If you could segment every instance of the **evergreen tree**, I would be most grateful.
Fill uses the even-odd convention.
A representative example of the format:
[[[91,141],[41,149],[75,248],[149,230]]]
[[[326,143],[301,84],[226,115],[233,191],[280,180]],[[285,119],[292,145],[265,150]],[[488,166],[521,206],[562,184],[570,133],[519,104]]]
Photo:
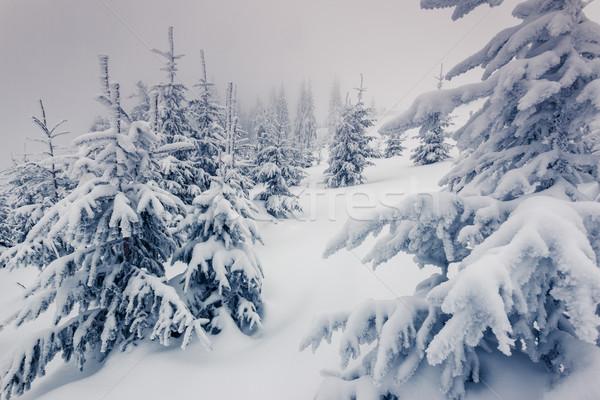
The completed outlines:
[[[340,122],[342,109],[342,102],[339,81],[335,79],[330,93],[329,108],[327,120],[328,136],[331,139],[335,135],[336,129]]]
[[[25,156],[21,162],[16,162],[6,173],[9,178],[8,183],[9,192],[6,197],[9,207],[6,221],[10,229],[11,244],[21,243],[25,238],[30,229],[35,225],[43,215],[43,211],[53,204],[54,196],[54,190],[51,178],[50,171],[36,162],[29,161]]]
[[[259,129],[256,122],[260,119],[260,114],[264,111],[265,107],[261,99],[257,97],[256,101],[254,105],[250,110],[247,115],[247,121],[243,125],[244,130],[248,131],[250,142],[254,147],[254,156],[256,156],[256,151],[258,144],[258,139],[257,132]]]
[[[186,334],[181,344],[185,348],[194,330],[205,345],[210,346],[201,325],[205,320],[196,319],[172,287],[167,285],[163,264],[171,256],[175,244],[169,233],[165,214],[182,212],[183,203],[154,183],[158,178],[157,167],[150,154],[158,140],[146,122],[134,122],[126,135],[113,129],[81,135],[75,142],[80,149],[79,158],[71,172],[79,178],[79,185],[74,191],[45,212],[43,217],[29,233],[24,243],[2,254],[0,262],[8,267],[35,265],[43,268],[37,281],[28,292],[24,307],[4,323],[13,322],[18,326],[37,317],[53,305],[57,311],[52,326],[30,340],[16,345],[0,372],[0,393],[6,398],[23,393],[37,377],[44,374],[46,365],[60,352],[67,362],[74,356],[80,369],[90,357],[102,359],[112,351],[147,336],[168,346],[173,332]],[[38,247],[48,247],[56,241],[64,241],[70,251],[49,263],[39,255]]]
[[[4,249],[13,245],[14,237],[14,232],[12,224],[9,221],[9,216],[11,209],[9,205],[9,195],[6,190],[6,186],[2,186],[0,189],[0,255]]]
[[[225,132],[225,139],[226,144],[225,149],[226,154],[230,157],[230,161],[231,165],[235,165],[235,158],[237,151],[237,143],[239,128],[239,122],[237,117],[236,98],[236,91],[233,82],[229,82],[227,88],[226,99]]]
[[[195,167],[203,172],[201,175],[205,177],[205,181],[200,185],[201,190],[207,190],[210,184],[208,177],[216,175],[218,163],[218,156],[224,150],[225,140],[225,132],[224,128],[225,120],[225,109],[217,102],[214,84],[207,79],[206,63],[203,49],[200,50],[201,64],[201,77],[200,82],[195,86],[199,88],[199,99],[190,101],[190,108],[194,122],[194,130],[192,131],[191,138],[195,147],[194,152],[190,157],[193,161]]]
[[[249,145],[255,145],[256,138],[253,133],[254,131],[254,126],[253,126],[255,115],[255,111],[254,107],[249,109],[242,107],[242,105],[239,101],[237,105],[237,110],[239,122],[241,129],[246,133],[246,137]]]
[[[148,122],[151,118],[151,95],[147,86],[144,82],[140,81],[136,81],[137,92],[129,96],[129,97],[137,100],[137,103],[129,114],[132,121],[144,121]],[[91,131],[102,131],[95,129]]]
[[[376,159],[380,159],[385,157],[385,153],[387,146],[387,139],[380,137],[373,137],[371,142],[368,147],[368,151],[367,156],[369,158]],[[376,122],[375,119],[371,119],[373,126]],[[369,115],[373,115],[372,113]],[[373,109],[368,109],[371,110]]]
[[[276,107],[272,104],[270,109],[266,110],[262,115],[262,119],[258,122],[258,126],[263,129],[259,131],[259,150],[256,161],[257,168],[256,173],[256,182],[265,184],[265,189],[257,195],[258,199],[265,201],[265,207],[270,214],[278,218],[286,217],[295,211],[302,211],[296,196],[289,190],[290,186],[299,184],[304,176],[304,172],[292,162],[298,151],[294,150],[286,138],[281,124],[278,119]]]
[[[276,92],[274,88],[271,95],[271,124],[277,132],[276,135],[281,135],[283,140],[288,140],[290,136],[292,125],[289,116],[289,110],[284,88],[282,84],[278,92]]]
[[[47,165],[47,168],[52,188],[50,198],[54,204],[60,200],[73,186],[64,175],[64,166],[58,165],[58,153],[59,147],[56,142],[56,138],[68,134],[69,132],[56,130],[67,120],[63,120],[51,127],[48,124],[45,110],[42,99],[40,101],[41,115],[41,119],[34,116],[32,119],[37,126],[39,127],[43,134],[42,138],[33,140],[43,144],[46,148],[42,153],[45,161],[39,165]]]
[[[441,113],[431,113],[424,119],[419,132],[419,138],[421,143],[412,150],[411,158],[415,165],[426,165],[446,160],[449,156],[450,145],[444,142],[446,135],[445,131],[449,124],[449,117],[441,115]],[[435,78],[438,80],[437,89],[441,90],[443,86],[444,75],[443,74],[443,64],[440,69],[440,75]],[[395,133],[395,135],[400,135],[400,133]]]
[[[297,113],[293,131],[294,137],[298,142],[304,161],[302,167],[309,167],[312,163],[312,153],[317,137],[317,132],[316,119],[314,113],[314,105],[310,81],[307,86],[303,81],[300,91]]]
[[[329,166],[325,171],[326,176],[325,181],[327,186],[334,188],[345,186],[350,186],[363,183],[364,179],[362,174],[365,167],[372,164],[368,159],[372,154],[372,150],[369,146],[369,142],[373,138],[366,136],[366,129],[374,124],[369,116],[369,110],[365,108],[362,99],[363,93],[365,89],[362,86],[362,73],[361,75],[361,86],[357,89],[358,93],[358,102],[354,105],[348,104],[342,109],[341,120],[336,129],[335,135],[330,145]]]
[[[176,83],[177,61],[183,57],[183,54],[175,54],[174,47],[173,27],[169,27],[168,33],[169,51],[163,51],[154,48],[152,51],[165,59],[165,65],[161,70],[167,72],[168,79],[166,83],[158,84],[153,88],[159,92],[159,119],[158,124],[159,132],[163,135],[166,143],[171,143],[181,141],[186,141],[192,129],[188,118],[187,109],[187,102],[185,96],[186,87],[181,83]]]
[[[166,83],[159,84],[154,87],[158,94],[156,112],[156,127],[166,144],[172,144],[169,150],[178,149],[172,152],[161,161],[161,166],[163,178],[161,184],[169,191],[184,201],[185,204],[190,204],[194,197],[202,191],[198,183],[206,182],[206,176],[203,170],[196,168],[191,160],[191,151],[194,146],[190,138],[192,134],[192,127],[188,117],[188,105],[184,94],[187,89],[183,84],[175,82],[177,70],[177,60],[181,59],[184,55],[175,54],[174,49],[173,27],[169,27],[168,33],[169,51],[154,49],[152,51],[165,59],[165,65],[161,70],[166,71],[168,79]]]
[[[249,190],[252,184],[255,167],[254,160],[256,147],[250,142],[248,133],[243,130],[238,114],[239,112],[239,106],[237,98],[237,86],[230,82],[227,87],[225,111],[225,124],[224,128],[225,144],[225,155],[228,160],[227,162],[231,167],[236,168],[242,178],[241,183],[246,192]]]
[[[209,347],[209,342],[201,326],[206,321],[196,318],[165,279],[163,263],[172,255],[175,243],[167,228],[167,215],[184,213],[182,202],[155,184],[160,177],[157,165],[152,153],[159,141],[146,122],[136,122],[130,126],[127,134],[119,133],[126,130],[119,101],[119,85],[112,82],[97,98],[109,108],[112,127],[105,131],[86,134],[74,141],[80,149],[77,161],[70,170],[70,178],[79,181],[77,188],[44,212],[43,216],[27,235],[24,242],[5,251],[0,257],[0,267],[36,266],[42,270],[37,281],[27,293],[25,306],[4,322],[20,325],[36,318],[51,306],[57,310],[53,326],[31,340],[19,345],[4,359],[5,363],[0,368],[0,396],[7,399],[28,389],[35,378],[44,374],[46,365],[60,352],[67,361],[75,356],[81,369],[89,357],[102,359],[114,349],[144,337],[151,331],[151,337],[167,345],[172,337],[185,332],[182,347],[188,343],[193,332]],[[108,82],[108,57],[101,57],[103,81]]]
[[[386,158],[390,158],[396,156],[400,156],[405,149],[404,144],[403,146],[404,138],[399,134],[392,134],[387,137],[386,142],[386,146],[384,156]]]
[[[32,117],[33,122],[42,130],[42,137],[31,140],[41,143],[44,147],[37,160],[29,159],[30,155],[25,155],[23,161],[15,164],[7,173],[9,177],[8,187],[10,192],[6,199],[10,204],[10,210],[7,216],[7,221],[11,228],[11,244],[21,243],[29,231],[41,217],[46,209],[59,201],[73,188],[74,184],[66,175],[68,161],[66,157],[60,157],[58,153],[59,147],[55,141],[59,137],[69,133],[58,129],[67,121],[63,120],[52,126],[48,125],[46,114],[43,102],[40,99],[41,117]]]
[[[508,356],[521,351],[534,362],[542,362],[557,376],[585,370],[580,354],[598,351],[600,288],[599,250],[600,178],[597,167],[598,154],[592,145],[590,126],[600,110],[599,93],[600,69],[592,67],[600,61],[600,27],[583,15],[583,0],[528,0],[517,5],[512,14],[523,22],[499,33],[483,49],[448,72],[448,80],[477,66],[485,68],[481,83],[421,95],[404,115],[382,128],[387,134],[425,125],[432,114],[448,115],[458,106],[483,98],[482,107],[454,134],[462,157],[443,180],[446,192],[415,195],[369,222],[351,222],[327,247],[326,256],[344,247],[355,248],[371,234],[386,232],[364,259],[376,266],[392,259],[400,250],[412,254],[419,266],[434,265],[439,271],[418,286],[414,296],[365,303],[351,313],[322,319],[302,345],[316,347],[335,330],[344,330],[340,351],[344,368],[352,357],[361,359],[358,367],[341,374],[348,398],[355,396],[358,382],[363,390],[369,381],[383,397],[401,396],[403,382],[424,371],[423,364],[437,366],[442,391],[450,398],[465,398],[465,382],[479,382],[480,376],[495,374],[478,357],[484,351]],[[455,7],[454,18],[460,17],[481,4],[498,5],[500,1],[430,0],[422,2],[426,8]],[[566,379],[562,388],[581,383]],[[454,274],[448,274],[450,263],[458,267]]]
[[[422,123],[419,134],[419,138],[421,142],[418,146],[414,148],[410,158],[417,165],[426,165],[446,160],[449,156],[450,145],[444,142],[446,135],[445,130],[449,125],[449,117],[440,115],[442,113],[433,113],[428,115],[426,119],[422,121]],[[400,133],[395,133],[394,136],[400,136]]]
[[[108,127],[115,129],[117,133],[122,133],[122,125],[132,121],[121,105],[120,96],[120,84],[111,82],[109,72],[109,57],[106,55],[99,55],[98,57],[101,73],[100,72],[101,93],[96,96],[96,100],[105,106],[109,111],[108,118],[105,120],[108,121]],[[97,119],[93,125],[97,122],[101,124],[102,119]],[[92,130],[93,132],[97,130]]]
[[[255,139],[254,146],[255,144],[255,165],[258,165],[258,155],[266,145],[267,134],[269,123],[268,111],[268,107],[264,105],[260,99],[257,99],[257,102],[253,110],[252,115],[253,113],[252,134]]]
[[[183,221],[180,228],[188,239],[184,246],[176,252],[173,261],[182,261],[188,265],[185,272],[174,280],[179,283],[191,309],[197,317],[206,319],[205,329],[218,334],[223,328],[225,318],[232,318],[243,332],[250,333],[261,327],[262,301],[261,297],[262,271],[259,260],[253,250],[254,244],[258,242],[262,243],[253,216],[256,210],[243,187],[243,178],[233,166],[222,163],[215,176],[211,178],[211,187],[194,199],[192,211]]]

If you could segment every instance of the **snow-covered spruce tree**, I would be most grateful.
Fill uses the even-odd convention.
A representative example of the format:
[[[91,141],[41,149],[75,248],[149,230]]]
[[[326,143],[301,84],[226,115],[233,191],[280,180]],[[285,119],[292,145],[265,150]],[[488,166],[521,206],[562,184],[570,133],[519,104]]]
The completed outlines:
[[[225,142],[225,134],[224,130],[225,118],[225,109],[217,102],[214,84],[207,79],[206,65],[204,51],[200,49],[201,67],[201,75],[200,82],[195,86],[199,88],[199,99],[190,101],[190,110],[192,117],[194,128],[191,134],[191,138],[194,145],[194,151],[191,157],[195,167],[204,172],[201,175],[205,177],[205,182],[199,185],[202,190],[206,190],[210,184],[208,177],[216,175],[218,164],[218,155],[224,150]]]
[[[121,133],[123,125],[132,121],[121,105],[120,86],[118,83],[112,83],[110,79],[109,68],[109,55],[99,55],[98,57],[100,69],[100,75],[101,93],[96,96],[96,100],[105,106],[109,112],[108,117],[105,119],[108,124],[108,128],[114,128],[117,133]],[[92,127],[95,128],[102,128],[102,117],[97,118]],[[91,132],[99,132],[99,130],[91,130]],[[98,126],[93,126],[97,123],[98,121]]]
[[[271,96],[271,115],[272,117],[271,122],[276,130],[281,133],[282,137],[286,140],[289,139],[292,128],[292,124],[289,115],[289,109],[283,85],[281,85],[278,92],[273,89]]]
[[[159,105],[158,109],[159,115],[158,127],[166,142],[171,143],[179,141],[185,141],[191,130],[191,125],[188,118],[187,107],[187,103],[184,92],[188,89],[181,83],[176,83],[177,61],[183,57],[183,54],[175,54],[174,47],[173,27],[169,27],[168,33],[169,51],[162,51],[158,49],[152,49],[153,52],[165,59],[165,65],[161,70],[167,72],[168,79],[166,83],[156,84],[154,88],[159,94]]]
[[[405,149],[404,144],[403,146],[404,141],[404,137],[400,134],[390,134],[386,140],[386,146],[384,154],[384,158],[390,158],[396,156],[400,156]]]
[[[312,155],[317,137],[317,131],[316,120],[314,112],[314,104],[311,85],[309,81],[308,86],[303,81],[300,90],[296,117],[294,125],[293,136],[298,144],[301,155],[303,159],[302,166],[307,167],[311,166],[313,159]]]
[[[22,162],[17,163],[7,171],[9,192],[6,199],[12,208],[6,217],[13,233],[11,243],[15,244],[23,241],[28,232],[42,216],[45,209],[55,204],[67,194],[75,185],[66,175],[68,159],[58,154],[60,148],[55,141],[59,137],[69,133],[58,129],[67,121],[63,120],[52,126],[48,125],[43,101],[40,99],[41,117],[32,117],[33,122],[39,127],[42,133],[41,138],[29,139],[43,144],[43,149],[37,156],[25,155]]]
[[[315,114],[315,109],[314,100],[312,92],[312,85],[310,81],[309,81],[306,88],[305,105],[303,112],[305,122],[304,126],[305,126],[303,138],[303,141],[309,153],[310,162],[312,165],[312,151],[314,151],[317,139],[317,124]]]
[[[443,161],[449,158],[450,145],[445,142],[446,130],[449,125],[449,117],[445,116],[438,112],[435,112],[430,114],[424,119],[419,131],[420,144],[414,148],[410,157],[413,161],[415,165],[426,165],[438,162]],[[437,87],[440,91],[443,86],[444,77],[443,70],[443,65],[440,66],[440,75],[435,77],[438,81]],[[398,136],[403,133],[395,132],[390,137]]]
[[[265,184],[265,189],[256,196],[260,200],[264,200],[266,210],[272,215],[278,218],[284,218],[296,211],[301,211],[297,196],[290,191],[289,187],[300,183],[305,174],[292,160],[298,155],[296,150],[290,145],[289,141],[285,136],[285,131],[277,115],[277,109],[273,103],[270,108],[263,115],[262,120],[257,123],[264,128],[259,137],[259,150],[256,160],[255,182]]]
[[[182,261],[188,265],[184,273],[172,280],[178,284],[195,316],[206,320],[205,329],[213,333],[218,333],[223,329],[226,318],[231,318],[243,332],[249,334],[254,332],[261,327],[262,302],[261,293],[263,275],[260,263],[253,249],[256,242],[262,242],[255,223],[253,215],[256,210],[243,187],[243,178],[233,166],[222,163],[215,176],[211,178],[211,187],[193,200],[192,212],[180,223],[180,228],[188,239],[185,245],[175,253],[173,261]],[[232,159],[227,155],[226,160]]]
[[[336,78],[334,81],[330,94],[329,107],[327,119],[326,123],[328,130],[328,137],[330,141],[335,134],[338,125],[340,121],[342,109],[343,109],[339,80]]]
[[[224,133],[225,139],[224,143],[225,155],[230,159],[228,162],[231,166],[237,169],[242,179],[240,182],[246,194],[253,184],[253,174],[255,167],[253,160],[255,155],[254,153],[255,147],[250,143],[247,132],[243,130],[239,120],[238,114],[239,110],[237,98],[237,86],[229,81],[226,92],[225,119]]]
[[[258,144],[258,139],[257,132],[259,128],[257,125],[257,121],[261,118],[261,114],[265,111],[265,107],[260,97],[257,97],[254,105],[249,111],[247,115],[247,119],[243,125],[244,131],[248,132],[248,136],[252,145],[253,145],[255,150],[253,154],[256,156],[256,151]]]
[[[8,217],[11,210],[9,203],[9,195],[5,187],[1,187],[0,190],[0,255],[4,249],[12,246],[14,239],[14,232],[13,227],[9,221]]]
[[[35,162],[30,161],[26,155],[22,161],[13,160],[14,165],[6,171],[8,192],[6,198],[9,209],[6,222],[10,228],[11,244],[21,243],[25,238],[28,232],[43,215],[43,211],[53,204],[54,196],[54,190],[49,170]]]
[[[133,98],[137,100],[137,104],[136,104],[129,114],[132,121],[144,121],[148,122],[151,118],[151,95],[149,90],[146,84],[142,81],[137,81],[136,83],[137,91],[129,96],[129,98]],[[92,130],[95,131],[102,131],[100,130]]]
[[[599,247],[600,220],[598,154],[591,145],[590,126],[600,110],[600,27],[583,15],[584,2],[575,0],[528,0],[517,5],[512,14],[523,22],[498,34],[480,51],[448,72],[448,80],[479,65],[484,69],[483,82],[422,95],[405,114],[383,128],[389,133],[422,126],[433,112],[448,116],[456,107],[482,98],[483,106],[454,134],[462,156],[443,181],[446,191],[409,197],[397,207],[376,215],[371,222],[351,222],[327,247],[325,254],[360,245],[371,234],[378,235],[386,226],[390,229],[374,246],[364,260],[376,266],[392,259],[400,250],[412,254],[418,266],[433,265],[440,271],[418,286],[414,295],[386,301],[369,301],[348,314],[322,318],[302,345],[316,347],[336,330],[343,331],[340,350],[344,368],[353,357],[361,361],[325,383],[323,391],[338,387],[341,398],[355,398],[358,383],[383,396],[401,396],[403,384],[416,374],[430,374],[426,370],[434,366],[439,373],[442,391],[450,398],[464,398],[466,382],[480,382],[480,376],[495,374],[494,363],[479,363],[480,352],[493,352],[495,363],[503,363],[504,356],[523,351],[534,362],[543,362],[551,372],[568,377],[560,382],[561,390],[577,390],[580,380],[569,381],[568,374],[585,374],[588,366],[579,358],[582,352],[598,354],[600,288]],[[454,18],[458,18],[485,2],[428,0],[421,3],[425,8],[455,7]],[[593,393],[598,393],[598,383],[587,379]],[[497,6],[501,1],[486,1]]]
[[[365,167],[372,164],[368,159],[371,155],[373,150],[368,146],[373,137],[366,136],[366,129],[372,125],[369,109],[365,108],[362,99],[364,89],[362,85],[362,73],[361,76],[361,85],[358,89],[358,102],[354,105],[348,104],[343,108],[340,122],[337,127],[334,137],[330,145],[329,166],[325,171],[325,182],[328,187],[336,188],[343,186],[350,186],[363,183],[364,179],[362,174]]]
[[[426,165],[438,162],[443,161],[449,158],[450,145],[445,143],[446,129],[449,125],[449,116],[443,116],[440,112],[429,114],[422,122],[419,133],[420,144],[413,149],[410,159],[417,165]],[[401,135],[401,133],[395,132],[390,138]]]
[[[154,181],[159,178],[158,167],[150,155],[158,140],[146,122],[134,122],[126,133],[117,133],[114,127],[104,132],[94,132],[80,136],[74,143],[80,148],[78,161],[73,165],[72,173],[79,178],[79,185],[74,191],[45,212],[42,218],[29,233],[25,242],[2,254],[0,262],[9,267],[36,265],[42,269],[36,283],[27,292],[25,306],[4,322],[19,325],[36,318],[52,306],[55,314],[52,326],[40,332],[37,337],[20,343],[0,361],[0,392],[3,399],[23,393],[38,376],[44,375],[46,366],[59,352],[67,362],[74,356],[80,369],[90,357],[102,359],[112,351],[147,336],[167,346],[174,332],[185,334],[181,347],[186,347],[194,331],[207,348],[210,343],[201,325],[207,321],[196,318],[173,288],[167,284],[163,265],[175,248],[165,220],[168,213],[180,213],[184,206],[179,199],[159,187]],[[49,263],[39,256],[39,246],[50,246],[57,241],[64,241],[70,251]]]
[[[230,165],[235,166],[238,145],[239,133],[240,128],[237,113],[236,97],[237,87],[230,81],[227,86],[225,111],[225,152],[230,158]]]
[[[193,144],[190,139],[193,129],[189,117],[187,101],[184,94],[187,89],[182,83],[176,83],[177,61],[185,55],[175,54],[174,49],[173,27],[169,27],[168,33],[169,51],[151,50],[165,60],[165,65],[161,70],[167,72],[167,82],[155,85],[153,89],[158,93],[155,122],[157,131],[161,136],[163,141],[173,149],[180,149],[169,154],[160,162],[163,177],[161,183],[163,187],[183,200],[185,204],[190,204],[194,197],[200,193],[202,184],[206,182],[207,177],[203,170],[196,167],[191,159]]]
[[[269,121],[268,112],[268,107],[264,105],[260,99],[258,99],[253,111],[252,134],[255,139],[255,144],[254,142],[255,150],[255,165],[258,165],[258,156],[264,147],[268,145],[267,141]]]

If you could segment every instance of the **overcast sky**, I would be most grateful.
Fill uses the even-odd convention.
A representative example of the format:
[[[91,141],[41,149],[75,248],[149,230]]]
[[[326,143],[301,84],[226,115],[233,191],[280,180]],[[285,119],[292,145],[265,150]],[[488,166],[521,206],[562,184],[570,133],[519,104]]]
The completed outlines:
[[[364,73],[368,102],[373,97],[377,107],[405,107],[421,92],[435,89],[434,75],[439,72],[440,60],[449,67],[476,51],[501,29],[517,22],[509,14],[517,0],[507,0],[504,5],[490,10],[486,5],[457,22],[450,21],[450,10],[420,11],[418,0],[168,0],[0,0],[0,166],[9,166],[11,153],[22,154],[24,138],[39,135],[30,117],[39,113],[37,100],[43,98],[50,122],[67,119],[65,127],[75,135],[86,132],[93,118],[104,110],[93,99],[99,90],[97,54],[110,55],[111,79],[121,83],[123,97],[133,92],[135,81],[140,80],[152,85],[164,78],[160,61],[149,48],[167,49],[167,27],[175,26],[175,51],[187,55],[180,61],[180,79],[189,86],[196,84],[199,74],[199,48],[205,49],[209,73],[223,94],[226,81],[236,82],[242,106],[250,107],[258,96],[266,98],[272,86],[284,84],[293,116],[298,88],[303,79],[311,79],[319,121],[325,119],[330,89],[335,76],[339,77],[344,92],[357,85],[360,73]],[[600,23],[600,2],[594,2],[585,10],[588,17]],[[477,72],[462,80],[479,79]]]

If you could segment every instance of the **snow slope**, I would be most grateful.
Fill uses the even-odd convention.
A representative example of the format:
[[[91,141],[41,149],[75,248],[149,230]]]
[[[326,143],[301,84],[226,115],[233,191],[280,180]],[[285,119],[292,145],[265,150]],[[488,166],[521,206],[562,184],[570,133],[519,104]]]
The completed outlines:
[[[321,347],[314,355],[309,351],[299,352],[298,347],[314,318],[323,313],[349,310],[368,298],[382,299],[411,294],[416,284],[430,274],[432,270],[420,271],[407,255],[397,256],[374,272],[360,262],[363,253],[342,252],[326,260],[320,258],[326,242],[337,233],[348,217],[365,218],[372,206],[385,207],[411,193],[437,190],[437,181],[449,168],[450,162],[418,167],[412,167],[407,150],[405,156],[378,160],[366,170],[367,184],[352,188],[326,189],[322,185],[324,164],[310,168],[308,182],[296,189],[305,212],[296,219],[275,220],[262,210],[258,219],[265,246],[259,246],[256,250],[263,263],[265,277],[263,290],[266,306],[262,333],[252,337],[242,335],[231,322],[220,335],[212,337],[214,351],[207,353],[197,341],[183,351],[174,343],[168,349],[147,341],[124,353],[114,353],[101,365],[90,361],[82,372],[58,359],[52,363],[47,375],[35,382],[31,390],[23,396],[22,400],[111,399],[205,398],[210,399],[312,399],[324,379],[320,374],[321,369],[335,369],[338,365],[336,337],[331,345]],[[534,399],[542,397],[551,382],[542,367],[519,355],[503,361],[504,356],[483,356],[482,362],[494,364],[495,376],[487,377],[468,396],[468,400],[499,399]],[[32,282],[35,271],[16,271],[12,273],[2,270],[0,274],[0,318],[19,308],[22,289],[16,281],[26,286]],[[405,399],[443,399],[437,388],[434,367],[406,385]],[[50,321],[51,314],[16,332],[11,326],[0,332],[0,353],[5,354],[11,346]],[[182,266],[169,267],[171,275],[177,273]],[[414,141],[408,140],[408,149],[414,147]]]

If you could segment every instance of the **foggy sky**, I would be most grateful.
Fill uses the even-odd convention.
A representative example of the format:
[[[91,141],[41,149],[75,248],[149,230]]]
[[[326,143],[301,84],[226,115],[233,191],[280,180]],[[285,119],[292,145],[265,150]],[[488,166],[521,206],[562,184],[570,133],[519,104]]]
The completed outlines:
[[[501,29],[516,24],[510,13],[517,0],[507,0],[502,6],[490,9],[485,5],[459,21],[451,22],[449,10],[421,11],[417,0],[204,0],[194,1],[172,0],[0,0],[0,168],[10,165],[10,154],[22,154],[24,137],[38,137],[39,133],[31,120],[31,115],[39,115],[38,99],[43,98],[50,123],[67,118],[66,129],[73,132],[69,139],[86,132],[95,115],[103,113],[103,108],[93,100],[99,89],[97,54],[109,54],[111,79],[121,84],[123,98],[134,91],[137,79],[152,85],[166,78],[160,61],[149,48],[167,49],[167,29],[172,24],[175,28],[175,51],[186,55],[179,63],[181,81],[191,88],[199,78],[199,48],[205,49],[209,76],[217,83],[220,93],[224,93],[225,82],[236,82],[242,107],[250,108],[259,96],[265,99],[273,86],[284,85],[290,106],[290,115],[294,116],[298,88],[303,79],[311,79],[317,110],[317,119],[321,123],[326,116],[330,88],[335,77],[339,78],[344,93],[359,84],[359,73],[364,73],[368,105],[373,98],[377,108],[396,106],[401,110],[418,94],[435,88],[434,75],[439,72],[440,60],[449,68],[477,50]],[[600,23],[600,1],[586,7],[586,16]],[[476,71],[450,85],[479,78],[480,74]],[[27,144],[29,152],[36,150],[35,144]]]

